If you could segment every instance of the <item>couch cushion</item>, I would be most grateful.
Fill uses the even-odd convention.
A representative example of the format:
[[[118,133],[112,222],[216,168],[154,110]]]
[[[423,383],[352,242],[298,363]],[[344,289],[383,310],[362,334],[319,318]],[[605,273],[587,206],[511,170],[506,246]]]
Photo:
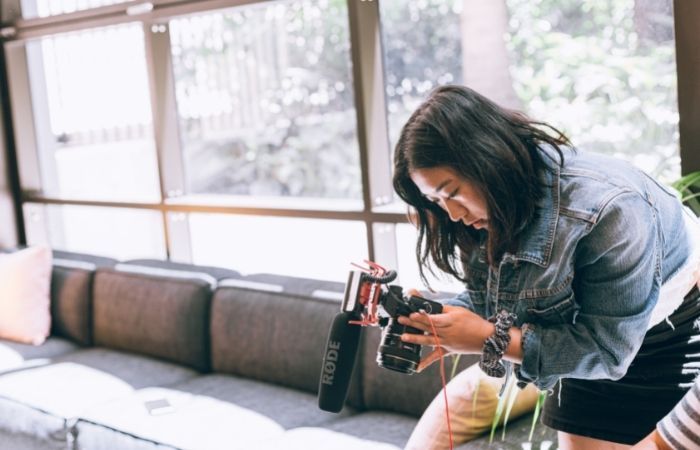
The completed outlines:
[[[375,327],[364,330],[361,351],[362,364],[358,367],[362,368],[361,381],[363,396],[363,402],[366,409],[375,409],[392,411],[417,417],[423,413],[435,396],[442,389],[442,381],[440,375],[439,362],[435,363],[419,374],[408,375],[392,371],[378,366],[376,359],[381,336],[381,329]],[[464,370],[478,360],[478,355],[460,355],[457,371]],[[445,367],[447,382],[452,371],[453,356],[447,356],[445,360]],[[422,349],[426,352],[431,349]]]
[[[81,449],[100,450],[110,450],[114,449],[125,450],[183,450],[169,445],[168,445],[132,435],[122,431],[116,430],[105,425],[79,420],[75,427],[76,440],[75,440],[77,448]]]
[[[208,274],[120,264],[113,269],[99,269],[95,275],[94,294],[94,340],[96,345],[135,352],[187,365],[201,371],[209,369],[208,344],[209,337],[208,328],[211,294],[215,280]]]
[[[90,348],[80,350],[54,359],[54,363],[72,363],[96,370],[117,378],[135,389],[153,386],[164,386],[176,384],[197,376],[197,372],[186,367],[135,354],[103,348]]]
[[[132,266],[137,266],[178,271],[203,273],[212,277],[217,280],[232,278],[242,278],[243,276],[240,272],[233,270],[219,267],[198,265],[155,259],[133,259],[131,260],[123,261],[123,263]]]
[[[65,440],[51,440],[39,439],[33,436],[23,434],[11,433],[0,430],[0,448],[10,450],[66,450],[66,444]]]
[[[92,341],[91,330],[91,323],[92,307],[91,296],[93,276],[97,266],[88,262],[54,258],[51,282],[51,297],[52,335],[66,337],[84,346],[90,345]]]
[[[53,250],[53,267],[51,284],[52,316],[52,334],[68,338],[84,346],[92,345],[92,293],[94,274],[97,268],[103,267],[108,268],[117,265],[117,260],[109,258],[86,254],[57,250]]]
[[[390,444],[403,448],[409,437],[417,421],[415,418],[401,414],[377,411],[368,411],[353,416],[347,417],[324,426],[324,428],[368,440]]]
[[[325,450],[329,449],[338,450],[401,450],[397,446],[383,442],[373,441],[363,437],[357,437],[347,434],[320,428],[310,428],[304,427],[287,431],[280,436],[275,437],[256,443],[255,450],[276,450],[280,449],[291,450]]]
[[[341,292],[324,289],[312,290],[306,280],[304,285],[307,295],[288,293],[294,287],[247,280],[223,280],[214,296],[212,307],[212,367],[217,372],[233,374],[303,390],[315,394],[318,388],[323,357],[331,322],[340,309]],[[349,401],[356,406],[360,403],[357,381],[351,383]],[[356,366],[353,374],[357,375],[360,371]]]
[[[349,407],[340,414],[329,413],[319,409],[317,405],[317,399],[315,395],[273,384],[226,375],[207,375],[188,380],[171,387],[180,391],[212,398],[220,401],[232,403],[268,417],[286,429],[302,426],[319,426],[352,414],[353,410]]]
[[[176,448],[197,450],[210,449],[242,449],[257,448],[254,442],[283,433],[284,429],[272,419],[248,409],[205,395],[198,395],[176,389],[146,388],[125,397],[91,408],[83,414],[77,425],[77,442],[79,448],[111,450],[117,448],[151,448],[155,442]],[[149,401],[164,401],[168,403],[170,411],[158,414],[151,414],[146,406]]]
[[[53,254],[54,259],[66,261],[83,262],[98,268],[105,267],[112,267],[119,262],[115,259],[108,257],[100,256],[92,254],[80,253],[54,249]]]
[[[42,345],[38,346],[23,344],[5,340],[0,340],[0,373],[18,369],[48,364],[52,358],[72,352],[79,348],[76,344],[66,339],[55,337],[49,337]]]
[[[30,434],[41,439],[66,439],[71,427],[71,420],[89,407],[126,395],[142,387],[174,384],[194,376],[196,372],[186,368],[144,357],[102,349],[85,349],[56,358],[48,365],[0,375],[0,429],[11,432]]]

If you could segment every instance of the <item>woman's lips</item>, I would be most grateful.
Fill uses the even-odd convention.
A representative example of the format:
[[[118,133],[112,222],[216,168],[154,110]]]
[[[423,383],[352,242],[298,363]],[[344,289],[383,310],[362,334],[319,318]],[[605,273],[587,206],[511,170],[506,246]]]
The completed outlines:
[[[475,228],[476,229],[481,229],[486,227],[487,223],[485,219],[480,219],[466,224],[467,226],[471,226]]]

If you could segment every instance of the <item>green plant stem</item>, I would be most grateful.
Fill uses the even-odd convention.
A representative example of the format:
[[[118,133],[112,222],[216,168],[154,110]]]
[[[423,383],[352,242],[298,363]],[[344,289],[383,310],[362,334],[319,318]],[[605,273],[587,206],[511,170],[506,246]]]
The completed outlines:
[[[453,355],[452,361],[452,365],[450,377],[450,380],[454,379],[455,376],[457,371],[458,363],[459,365],[460,356],[458,353],[457,355]]]
[[[544,403],[545,399],[546,399],[547,391],[540,391],[538,394],[538,398],[536,403],[535,410],[533,415],[533,419],[530,432],[529,434],[528,441],[532,441],[532,439],[537,421],[538,420],[541,408]]]
[[[507,405],[504,419],[503,424],[502,435],[501,439],[505,440],[506,429],[509,418],[513,407],[518,395],[519,395],[520,391],[517,387],[517,383],[515,378],[511,378],[510,386],[506,396],[507,400]]]

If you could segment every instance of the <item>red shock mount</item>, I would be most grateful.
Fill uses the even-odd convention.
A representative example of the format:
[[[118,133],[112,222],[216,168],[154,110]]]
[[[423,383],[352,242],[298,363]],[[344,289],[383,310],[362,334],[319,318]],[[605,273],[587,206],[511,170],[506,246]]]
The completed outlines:
[[[362,326],[373,326],[378,325],[379,320],[378,313],[378,303],[381,290],[381,283],[370,281],[362,281],[359,291],[358,298],[359,303],[364,306],[360,320],[351,320],[347,323],[354,324]],[[355,263],[350,263],[355,267],[374,278],[380,278],[386,274],[387,270],[378,264],[368,260],[363,261],[369,267],[364,267]]]

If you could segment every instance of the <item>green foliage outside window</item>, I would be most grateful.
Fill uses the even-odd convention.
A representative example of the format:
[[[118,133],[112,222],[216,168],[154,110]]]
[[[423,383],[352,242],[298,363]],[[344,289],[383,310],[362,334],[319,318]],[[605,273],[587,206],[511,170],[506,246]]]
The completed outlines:
[[[380,1],[390,147],[408,116],[432,88],[440,84],[460,83],[483,61],[463,59],[464,31],[461,20],[468,14],[484,14],[484,9],[501,7],[507,23],[506,37],[492,45],[505,46],[512,86],[521,108],[537,119],[548,121],[565,131],[579,148],[622,157],[665,181],[677,178],[679,170],[674,43],[670,0],[489,0],[391,0]],[[260,43],[275,43],[280,59],[268,69],[280,68],[279,81],[260,91],[255,103],[265,111],[265,128],[231,126],[217,134],[202,134],[201,117],[194,117],[181,110],[181,126],[191,192],[341,198],[361,198],[354,98],[350,67],[346,1],[338,0],[288,2],[236,9],[224,14],[223,33],[204,37],[200,44],[181,47],[174,56],[179,101],[204,85],[221,84],[220,73],[202,72],[203,60],[236,48],[217,63],[236,67],[246,61],[233,58],[242,52],[252,59],[255,70],[262,68]],[[283,36],[277,36],[283,23]]]
[[[686,205],[698,216],[700,216],[700,171],[692,172],[684,176],[672,183],[672,187],[678,191],[682,202]]]
[[[516,91],[532,116],[548,120],[568,133],[579,148],[613,155],[631,161],[654,176],[666,181],[674,180],[679,174],[677,92],[671,2],[667,0],[654,2],[641,0],[602,1],[592,0],[507,0],[510,17],[511,34],[508,44],[513,60],[511,67]]]

